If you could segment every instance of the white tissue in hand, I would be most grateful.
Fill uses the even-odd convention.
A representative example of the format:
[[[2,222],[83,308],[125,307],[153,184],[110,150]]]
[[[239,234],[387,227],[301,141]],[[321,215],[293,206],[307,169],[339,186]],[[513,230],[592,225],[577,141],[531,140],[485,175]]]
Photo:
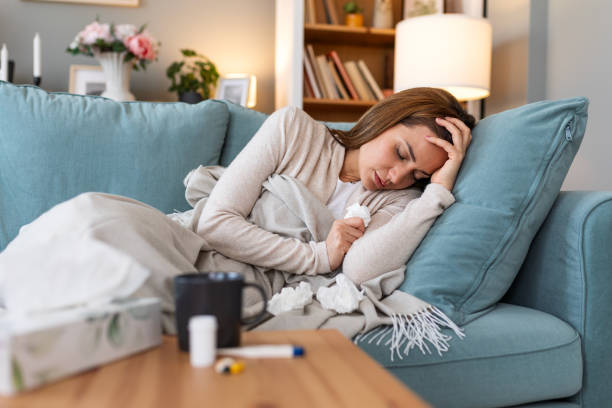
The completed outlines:
[[[299,309],[311,303],[313,295],[312,288],[309,282],[300,282],[299,286],[295,288],[287,287],[283,288],[280,293],[275,294],[268,302],[267,311],[276,316],[284,312],[296,309]]]
[[[360,206],[357,202],[348,208],[346,214],[344,218],[357,217],[361,218],[364,222],[365,227],[367,227],[371,219],[369,210],[367,206]]]
[[[339,313],[349,313],[357,309],[361,300],[363,299],[363,291],[359,291],[353,282],[343,274],[338,274],[336,277],[336,284],[330,287],[320,287],[317,292],[316,296],[317,300],[321,303],[322,307],[329,310],[333,310]]]

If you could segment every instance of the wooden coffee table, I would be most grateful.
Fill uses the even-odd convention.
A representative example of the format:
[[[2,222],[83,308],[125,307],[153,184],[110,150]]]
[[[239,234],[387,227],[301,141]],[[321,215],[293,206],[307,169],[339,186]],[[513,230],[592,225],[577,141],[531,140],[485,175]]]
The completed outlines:
[[[243,344],[271,344],[290,343],[304,346],[306,357],[293,359],[244,359],[245,371],[234,375],[217,374],[213,368],[192,368],[188,354],[178,350],[176,337],[165,336],[161,346],[38,389],[12,397],[0,397],[0,407],[56,408],[79,407],[95,408],[144,407],[257,407],[261,408],[286,407],[428,407],[423,401],[355,345],[335,330],[302,331],[255,331],[243,333]]]

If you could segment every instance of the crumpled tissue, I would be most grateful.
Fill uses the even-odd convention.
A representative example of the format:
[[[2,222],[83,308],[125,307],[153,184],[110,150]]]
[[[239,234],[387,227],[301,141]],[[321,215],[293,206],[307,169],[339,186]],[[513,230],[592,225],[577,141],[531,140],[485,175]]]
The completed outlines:
[[[355,203],[349,207],[348,206],[347,212],[344,218],[357,217],[361,218],[364,222],[366,229],[371,220],[370,212],[367,206],[361,206],[357,203]]]
[[[268,302],[267,310],[275,316],[288,311],[301,308],[311,303],[313,295],[312,286],[307,282],[300,282],[297,288],[287,287],[283,288],[280,293],[275,294]]]
[[[349,313],[357,309],[360,302],[364,297],[363,295],[364,291],[359,291],[354,283],[343,274],[338,274],[336,277],[336,284],[330,287],[320,287],[317,292],[316,297],[321,304],[323,308],[336,311],[338,313]]]

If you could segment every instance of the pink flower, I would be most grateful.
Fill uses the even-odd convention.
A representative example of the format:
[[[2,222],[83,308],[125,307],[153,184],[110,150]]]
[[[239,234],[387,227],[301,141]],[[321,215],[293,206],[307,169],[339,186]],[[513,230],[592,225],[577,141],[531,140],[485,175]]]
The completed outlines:
[[[128,37],[124,40],[124,44],[128,49],[131,52],[139,59],[143,59],[151,61],[155,59],[156,53],[154,46],[154,39],[146,32],[138,34]]]
[[[81,42],[86,45],[91,45],[95,43],[99,38],[107,42],[112,42],[113,38],[110,32],[110,26],[107,24],[100,24],[96,21],[95,21],[85,27],[77,36],[81,38]]]

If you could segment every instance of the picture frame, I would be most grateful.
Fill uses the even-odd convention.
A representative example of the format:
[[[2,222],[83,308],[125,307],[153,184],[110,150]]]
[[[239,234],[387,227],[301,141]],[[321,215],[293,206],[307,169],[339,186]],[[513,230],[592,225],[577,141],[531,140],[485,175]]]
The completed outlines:
[[[243,76],[222,77],[218,80],[215,97],[217,99],[224,99],[229,101],[246,107],[249,97],[249,91],[251,83],[251,78],[247,75]]]
[[[404,0],[403,7],[403,18],[405,19],[413,17],[432,14],[444,14],[444,0]]]
[[[105,90],[106,82],[104,73],[102,70],[101,66],[91,65],[70,65],[69,86],[68,92],[73,94],[90,95],[101,95]]]
[[[79,4],[102,5],[112,6],[131,7],[139,7],[140,3],[140,0],[21,0],[24,1],[49,2],[50,3],[64,3]]]

